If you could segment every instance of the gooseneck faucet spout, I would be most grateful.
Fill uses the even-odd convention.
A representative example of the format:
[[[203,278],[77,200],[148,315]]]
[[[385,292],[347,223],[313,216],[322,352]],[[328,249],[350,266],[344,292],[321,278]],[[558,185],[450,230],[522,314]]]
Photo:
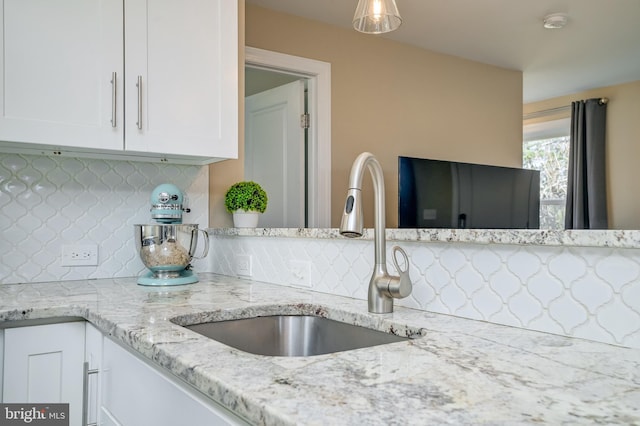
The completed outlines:
[[[363,236],[363,216],[361,196],[362,179],[365,169],[369,170],[373,180],[375,204],[374,221],[374,233],[375,261],[374,270],[369,284],[368,297],[369,312],[376,313],[393,313],[393,298],[405,298],[412,292],[412,286],[408,270],[409,264],[407,255],[400,247],[394,246],[393,251],[393,262],[400,276],[393,276],[388,274],[386,266],[385,198],[384,179],[381,165],[372,153],[364,152],[357,157],[353,164],[350,175],[348,192],[339,232],[344,236],[351,238]],[[396,257],[397,253],[401,253],[405,266],[404,271],[399,265]]]

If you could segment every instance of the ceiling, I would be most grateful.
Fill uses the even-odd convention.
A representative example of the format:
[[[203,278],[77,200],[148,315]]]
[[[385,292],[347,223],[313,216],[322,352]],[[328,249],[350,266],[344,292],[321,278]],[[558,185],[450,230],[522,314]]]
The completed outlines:
[[[605,86],[640,80],[640,0],[395,0],[404,22],[398,30],[380,36],[426,49],[523,72],[523,101],[527,103]],[[350,28],[357,0],[246,0],[247,3],[316,20],[340,27]],[[546,15],[557,12],[568,14],[568,23],[564,29],[544,30],[542,22]]]

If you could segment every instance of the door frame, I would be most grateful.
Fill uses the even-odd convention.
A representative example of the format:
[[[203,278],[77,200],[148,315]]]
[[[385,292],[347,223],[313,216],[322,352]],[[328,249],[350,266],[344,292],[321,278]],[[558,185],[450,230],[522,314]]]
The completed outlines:
[[[308,82],[308,111],[311,125],[308,131],[308,151],[309,155],[308,166],[309,183],[307,188],[308,198],[308,226],[312,228],[329,228],[331,224],[331,63],[246,46],[245,51],[245,65],[298,76],[306,78]]]

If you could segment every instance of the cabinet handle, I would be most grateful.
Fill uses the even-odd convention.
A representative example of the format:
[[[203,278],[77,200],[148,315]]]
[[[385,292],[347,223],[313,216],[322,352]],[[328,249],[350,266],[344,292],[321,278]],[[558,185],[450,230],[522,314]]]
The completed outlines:
[[[112,96],[111,123],[113,128],[117,127],[117,72],[112,72],[111,80],[112,90]]]
[[[97,423],[88,423],[89,409],[88,392],[88,388],[89,376],[94,374],[98,374],[99,370],[97,369],[89,369],[89,363],[84,361],[83,368],[83,394],[82,417],[82,426],[97,426]]]
[[[137,78],[137,84],[136,82],[137,92],[138,104],[137,117],[137,121],[136,126],[137,124],[138,129],[142,130],[142,77],[140,74]]]

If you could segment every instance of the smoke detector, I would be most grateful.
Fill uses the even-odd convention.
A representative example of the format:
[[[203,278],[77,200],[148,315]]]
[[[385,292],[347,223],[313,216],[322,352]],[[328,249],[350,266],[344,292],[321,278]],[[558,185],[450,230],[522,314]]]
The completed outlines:
[[[543,21],[544,28],[549,29],[558,29],[562,28],[567,24],[568,20],[568,16],[563,13],[554,13],[546,16]]]

